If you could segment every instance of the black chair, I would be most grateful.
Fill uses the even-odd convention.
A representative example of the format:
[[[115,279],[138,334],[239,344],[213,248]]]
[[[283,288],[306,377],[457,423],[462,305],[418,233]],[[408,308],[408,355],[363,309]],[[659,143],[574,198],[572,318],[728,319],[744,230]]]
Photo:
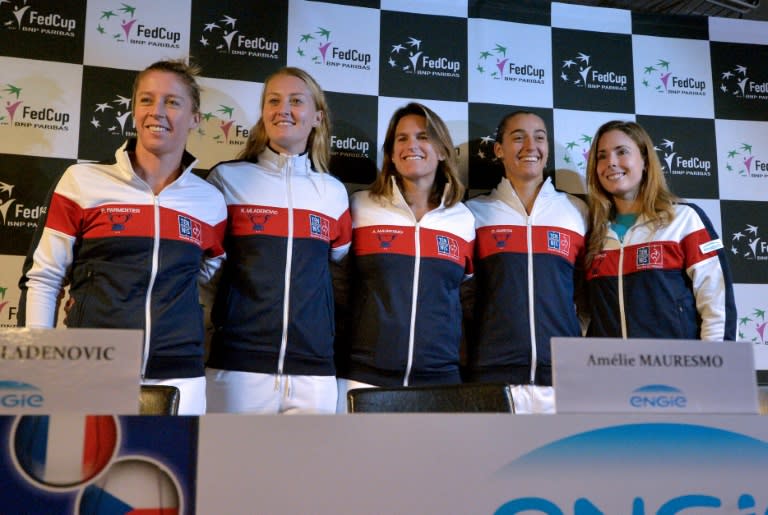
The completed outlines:
[[[178,388],[174,386],[162,385],[141,385],[140,389],[139,408],[140,415],[177,415],[179,406],[180,392]]]
[[[514,413],[514,405],[509,385],[502,383],[464,383],[466,384],[404,387],[379,387],[350,389],[347,394],[348,413],[415,413],[419,412],[446,413]]]

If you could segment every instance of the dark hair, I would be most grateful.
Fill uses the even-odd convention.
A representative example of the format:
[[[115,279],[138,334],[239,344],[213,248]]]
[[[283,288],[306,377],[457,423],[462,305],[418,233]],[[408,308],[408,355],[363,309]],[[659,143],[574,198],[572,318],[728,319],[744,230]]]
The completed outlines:
[[[395,131],[400,120],[407,115],[417,115],[425,118],[427,134],[437,153],[443,155],[444,159],[438,162],[437,170],[429,201],[439,206],[446,183],[450,185],[445,205],[449,207],[462,200],[465,190],[458,175],[458,162],[456,152],[448,129],[443,120],[434,112],[423,104],[412,102],[395,111],[389,122],[383,146],[383,155],[382,169],[370,189],[371,194],[375,196],[381,196],[391,199],[393,194],[391,181],[393,176],[399,188],[403,188],[401,176],[397,171],[392,159],[395,139]]]

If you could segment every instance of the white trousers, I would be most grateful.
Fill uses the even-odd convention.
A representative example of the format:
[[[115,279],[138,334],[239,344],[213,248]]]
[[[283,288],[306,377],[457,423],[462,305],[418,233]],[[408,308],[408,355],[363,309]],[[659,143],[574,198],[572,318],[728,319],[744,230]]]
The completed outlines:
[[[555,396],[553,387],[549,386],[523,385],[510,385],[516,414],[555,414]]]
[[[347,397],[347,393],[350,389],[375,387],[376,386],[356,381],[355,380],[339,378],[337,381],[338,391],[338,401],[336,411],[338,413],[348,413]]]
[[[146,379],[142,381],[143,384],[152,385],[165,385],[174,386],[178,388],[180,392],[178,415],[202,415],[206,413],[206,379],[203,375],[199,377],[171,379]]]
[[[206,370],[208,409],[208,413],[251,413],[274,414],[332,414],[336,411],[337,395],[336,377],[331,376],[283,375],[234,371],[209,368]]]

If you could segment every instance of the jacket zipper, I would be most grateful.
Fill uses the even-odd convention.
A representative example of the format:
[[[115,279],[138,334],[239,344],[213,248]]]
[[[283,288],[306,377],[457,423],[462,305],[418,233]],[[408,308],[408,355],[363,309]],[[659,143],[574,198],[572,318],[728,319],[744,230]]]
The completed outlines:
[[[158,196],[153,194],[153,215],[154,227],[151,272],[149,283],[147,289],[145,301],[145,329],[141,376],[144,379],[148,362],[150,348],[152,319],[151,310],[152,292],[158,269],[160,234],[160,218],[159,201]]]
[[[403,385],[408,387],[412,370],[415,342],[415,330],[416,314],[418,299],[418,288],[420,273],[420,224],[417,220],[415,224],[414,241],[415,246],[414,277],[412,287],[412,301],[410,319],[409,336],[408,353],[407,362]]]
[[[294,231],[294,214],[293,209],[291,183],[292,161],[288,157],[283,170],[285,176],[288,213],[288,236],[286,244],[286,261],[284,279],[283,325],[281,339],[281,344],[279,352],[276,383],[276,389],[279,389],[280,381],[284,371],[284,364],[287,347],[290,290]]]
[[[527,272],[529,312],[529,327],[531,339],[531,351],[530,384],[535,384],[535,379],[537,367],[537,352],[535,324],[534,287],[533,253],[532,230],[533,221],[532,216],[526,214],[526,236],[528,268]]]

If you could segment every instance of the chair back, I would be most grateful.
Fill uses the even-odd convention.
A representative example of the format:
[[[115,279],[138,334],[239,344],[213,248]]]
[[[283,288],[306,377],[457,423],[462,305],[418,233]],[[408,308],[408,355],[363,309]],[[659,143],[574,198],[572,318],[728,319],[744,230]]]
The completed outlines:
[[[492,412],[497,413],[514,413],[514,405],[509,385],[502,383],[463,383],[465,384],[423,386],[358,388],[349,390],[347,394],[348,412],[353,413],[415,413],[419,412],[468,413]]]
[[[140,390],[140,396],[139,413],[142,415],[177,415],[179,406],[180,392],[178,388],[174,386],[164,385],[141,385]]]

